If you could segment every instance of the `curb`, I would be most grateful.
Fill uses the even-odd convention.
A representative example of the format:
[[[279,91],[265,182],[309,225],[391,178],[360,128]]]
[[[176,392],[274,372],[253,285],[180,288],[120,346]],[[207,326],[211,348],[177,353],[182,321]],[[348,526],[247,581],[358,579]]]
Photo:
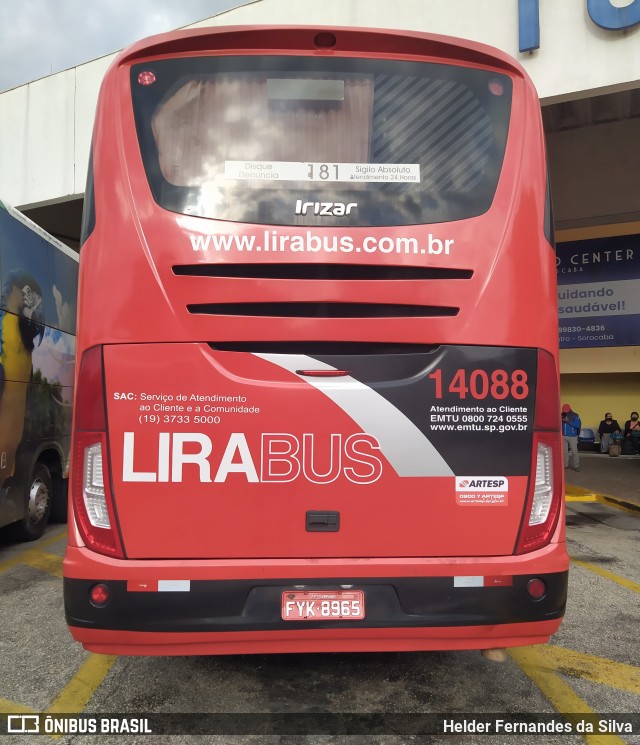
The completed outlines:
[[[596,501],[598,495],[594,492],[592,490],[567,484],[565,484],[565,501],[582,501],[586,502],[591,501]]]
[[[565,492],[565,500],[570,502],[574,501],[581,502],[598,502],[619,509],[621,509],[640,516],[640,504],[624,498],[600,493],[587,489],[570,485],[566,485]]]
[[[595,494],[597,501],[607,504],[614,507],[628,511],[640,516],[640,504],[618,497],[614,497],[609,495],[599,494]]]

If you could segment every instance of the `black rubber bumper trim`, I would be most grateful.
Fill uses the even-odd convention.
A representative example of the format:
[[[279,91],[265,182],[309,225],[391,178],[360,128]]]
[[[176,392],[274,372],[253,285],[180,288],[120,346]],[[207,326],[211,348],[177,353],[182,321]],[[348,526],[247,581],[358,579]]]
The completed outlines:
[[[454,587],[453,577],[405,578],[348,578],[279,580],[191,581],[189,592],[129,592],[126,581],[64,579],[64,598],[67,623],[73,627],[131,631],[182,632],[244,631],[322,628],[455,627],[555,620],[563,615],[566,602],[568,572],[546,574],[513,576],[513,586],[471,587]],[[302,589],[339,590],[341,585],[364,591],[366,618],[358,621],[282,621],[281,616],[282,592]],[[105,607],[95,607],[89,600],[89,589],[96,583],[105,583],[112,594]],[[542,600],[532,600],[526,591],[527,581],[537,577],[545,581],[547,590]]]

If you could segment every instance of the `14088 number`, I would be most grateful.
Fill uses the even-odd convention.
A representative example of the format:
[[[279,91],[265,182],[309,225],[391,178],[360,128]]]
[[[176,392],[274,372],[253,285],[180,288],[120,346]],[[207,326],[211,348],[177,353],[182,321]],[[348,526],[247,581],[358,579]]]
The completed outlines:
[[[529,392],[527,373],[522,369],[515,370],[510,373],[502,369],[497,369],[490,372],[480,369],[469,371],[462,369],[457,370],[450,381],[443,380],[443,373],[441,369],[437,369],[427,377],[435,381],[435,399],[442,399],[445,385],[448,392],[464,400],[469,393],[473,399],[482,400],[488,397],[498,400],[504,400],[510,396],[517,400],[523,400],[528,396]]]

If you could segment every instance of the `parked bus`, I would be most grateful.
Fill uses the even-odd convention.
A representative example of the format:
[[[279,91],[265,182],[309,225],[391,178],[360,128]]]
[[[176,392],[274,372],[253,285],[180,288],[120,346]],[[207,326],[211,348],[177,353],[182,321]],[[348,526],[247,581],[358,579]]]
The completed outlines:
[[[41,536],[50,518],[60,521],[66,519],[74,373],[78,254],[51,236],[11,206],[0,202],[0,487],[0,527],[10,525],[9,531],[14,539],[32,541]]]
[[[65,614],[73,637],[94,652],[137,655],[498,648],[546,641],[558,629],[565,607],[568,561],[565,543],[559,415],[555,266],[543,131],[536,91],[517,61],[484,45],[421,33],[348,28],[228,27],[173,32],[137,43],[118,55],[103,81],[96,112],[81,251],[79,353],[72,466],[73,517],[64,567]]]

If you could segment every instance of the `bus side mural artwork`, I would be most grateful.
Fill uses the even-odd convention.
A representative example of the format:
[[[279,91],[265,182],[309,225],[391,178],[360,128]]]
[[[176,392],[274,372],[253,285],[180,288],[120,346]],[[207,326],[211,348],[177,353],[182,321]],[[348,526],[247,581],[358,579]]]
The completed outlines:
[[[41,343],[44,332],[42,306],[42,293],[38,284],[29,274],[14,270],[9,276],[3,289],[0,315],[1,351],[0,374],[0,488],[4,485],[6,478],[14,476],[15,456],[23,435],[26,411],[26,402],[28,386],[24,383],[30,381],[32,372],[32,354],[35,347]]]
[[[66,487],[68,473],[75,349],[75,307],[77,288],[77,258],[74,252],[41,229],[12,207],[2,204],[0,208],[0,267],[2,291],[0,302],[0,525],[11,525],[15,538],[32,540],[40,536],[50,517],[63,520],[66,513]]]
[[[565,541],[558,365],[557,289],[544,138],[537,93],[518,62],[482,44],[416,32],[287,26],[190,29],[144,40],[123,51],[107,71],[98,99],[83,219],[79,297],[78,359],[70,484],[73,513],[64,565],[65,614],[71,633],[88,651],[112,654],[211,654],[497,648],[546,642],[559,627],[565,610],[569,561]]]

